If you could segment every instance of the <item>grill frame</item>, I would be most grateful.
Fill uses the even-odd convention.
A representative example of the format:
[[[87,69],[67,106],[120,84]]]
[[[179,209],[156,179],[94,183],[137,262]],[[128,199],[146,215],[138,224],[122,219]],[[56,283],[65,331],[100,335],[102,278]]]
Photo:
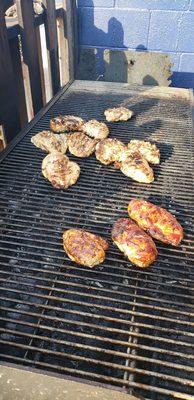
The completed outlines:
[[[15,139],[5,150],[0,156],[0,161],[3,161],[7,156],[14,148],[28,133],[39,121],[41,117],[43,117],[50,109],[55,103],[57,103],[61,96],[67,91],[70,86],[71,89],[72,83],[71,81],[70,83],[63,88],[55,98],[51,100],[51,101],[44,109],[40,111],[30,124],[28,124],[27,128],[22,131]],[[134,87],[134,88],[126,84],[122,85],[118,84],[110,84],[106,83],[105,85],[103,82],[103,87],[106,87],[108,91],[109,89],[110,91],[110,86],[112,91],[116,93],[119,88],[121,87],[125,89],[126,91],[130,88],[130,94],[134,93],[134,97],[132,103],[133,105],[133,102],[137,101],[136,95],[138,90],[139,92],[138,96],[142,95],[142,91],[145,91],[145,87],[141,88]],[[129,386],[133,389],[133,383],[132,381],[134,373],[137,371],[137,367],[135,367],[134,361],[131,361],[130,366],[129,368],[126,368],[126,374],[129,374],[130,376],[131,381]],[[134,278],[132,278],[134,281],[134,285],[130,285],[130,286],[134,291],[133,295],[130,295],[135,297],[136,290],[136,285],[135,281],[141,281],[141,272],[138,271],[136,275],[138,275],[138,279],[137,276],[135,279],[135,275],[134,273]],[[139,348],[139,344],[134,342],[128,347],[132,346],[132,350],[135,353],[131,353],[132,358],[130,359],[134,360],[137,360],[137,356],[135,350]],[[132,310],[136,310],[137,302],[133,303],[133,301],[131,301],[130,306],[132,307],[130,311],[133,313],[134,317],[136,316],[136,311]],[[129,325],[129,329],[128,333],[129,339],[132,338],[136,338],[135,331],[130,332],[130,323]],[[81,88],[83,88],[87,85],[90,85],[90,83],[81,82],[77,82],[78,86],[80,85]],[[95,85],[95,89],[100,88],[101,83],[96,84],[94,81],[91,85]],[[98,188],[100,191],[101,180],[100,178]],[[61,271],[57,271],[58,274],[59,272],[59,276],[61,275]],[[144,296],[146,301],[146,296],[142,295],[141,294],[143,300]],[[102,288],[97,289],[103,292]],[[136,328],[141,324],[137,323]],[[189,399],[189,397],[184,397],[184,399]],[[41,185],[44,186],[44,182],[42,182]],[[187,203],[190,204],[190,200],[189,199]],[[160,311],[164,310],[163,306]],[[175,313],[175,314],[178,313],[177,309]],[[151,93],[148,95],[152,97]],[[118,182],[120,182],[120,179],[118,178]],[[159,308],[157,305],[155,309]],[[188,200],[189,196],[190,193],[188,193]],[[152,274],[151,270],[150,269],[150,274]],[[88,92],[90,92],[90,89],[88,89]],[[20,157],[18,159],[20,163]],[[145,306],[146,309],[149,306]],[[170,321],[172,321],[172,318],[170,318]],[[166,316],[164,319],[167,320]],[[92,198],[92,193],[91,195],[91,200]],[[86,201],[86,206],[87,204],[87,199]],[[145,290],[148,291],[148,288]],[[158,302],[158,299],[155,301]],[[151,309],[153,308],[150,305]],[[16,155],[16,159],[17,161],[17,157]],[[111,171],[109,175],[111,175]],[[83,197],[84,203],[85,201]],[[32,206],[30,206],[31,208],[32,210]],[[107,291],[105,288],[105,292]],[[108,299],[106,296],[106,300]],[[21,276],[20,272],[19,275]],[[59,281],[56,282],[59,283]],[[92,290],[94,290],[93,287]],[[45,305],[42,306],[45,307]],[[78,162],[79,164],[79,159]],[[50,229],[49,227],[48,230]],[[56,270],[55,273],[56,275]],[[124,300],[123,303],[124,305]],[[144,315],[145,317],[145,312]]]

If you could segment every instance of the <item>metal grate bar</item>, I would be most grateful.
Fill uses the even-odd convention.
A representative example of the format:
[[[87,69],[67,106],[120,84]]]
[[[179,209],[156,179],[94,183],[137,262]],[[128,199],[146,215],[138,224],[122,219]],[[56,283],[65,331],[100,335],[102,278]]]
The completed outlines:
[[[145,328],[151,329],[162,332],[169,333],[179,334],[186,337],[193,337],[193,333],[191,332],[182,332],[181,330],[177,329],[170,329],[155,325],[143,324],[129,321],[125,321],[125,320],[121,318],[109,317],[105,315],[98,316],[100,315],[97,314],[84,312],[80,315],[82,315],[93,318],[105,320],[105,321],[116,322],[123,324]],[[73,309],[69,310],[65,308],[59,307],[47,306],[46,304],[44,305],[45,309],[57,311],[61,311],[65,313],[75,314],[79,315],[80,313],[79,311],[75,312]],[[40,304],[38,304],[21,300],[21,304],[27,304],[35,307],[41,308],[44,307]],[[20,299],[13,299],[4,297],[0,297],[0,300],[11,301],[9,302],[18,303]],[[3,309],[7,310],[9,308],[6,308],[6,309],[2,307],[2,311]],[[99,329],[101,329],[100,326]],[[122,329],[121,332],[122,334]]]
[[[194,317],[194,313],[188,312],[184,312],[186,311],[181,312],[181,310],[175,310],[167,308],[151,306],[143,304],[137,302],[137,305],[143,308],[146,308],[154,310],[158,310],[162,311],[169,312],[172,314],[177,314],[186,316],[190,317]],[[52,287],[52,292],[57,292],[61,293],[72,294],[76,295],[77,294],[87,298],[93,297],[93,293],[89,294],[85,292],[81,293],[76,291],[66,290],[60,288]],[[43,289],[50,292],[51,288],[48,286],[39,285],[32,283],[28,283],[21,281],[22,285],[25,286],[32,286],[35,288],[40,289],[38,288]],[[101,288],[98,289],[95,287],[83,285],[76,285],[76,287],[84,288],[86,289],[98,291],[100,292]],[[126,301],[122,299],[122,300],[111,299],[112,303],[117,302],[131,306],[133,302]],[[95,299],[110,300],[110,298],[105,296],[101,296],[94,294],[95,295]],[[13,280],[9,279],[9,283],[11,284],[16,282],[18,282]],[[7,282],[7,279],[0,279],[1,282]],[[11,291],[13,290],[7,287],[6,286],[6,291]],[[105,309],[109,310],[113,309],[110,306]],[[120,311],[125,312],[127,311],[120,308]],[[73,286],[73,285],[70,281],[69,286]],[[51,298],[57,299],[56,295]],[[182,321],[180,322],[183,323],[188,323],[188,322]],[[34,296],[36,296],[36,294],[34,291]],[[192,322],[189,322],[192,325]],[[123,296],[123,293],[119,293],[122,294]],[[20,276],[19,273],[18,276]],[[30,277],[27,278],[30,279]],[[38,278],[35,279],[38,280]],[[63,281],[62,284],[64,284]]]
[[[144,308],[154,309],[155,310],[164,311],[177,314],[176,313],[189,316],[191,317],[194,316],[194,313],[182,311],[180,309],[176,310],[172,308],[153,306],[148,304],[148,305],[138,302],[136,302],[138,306],[140,306]],[[102,287],[97,287],[90,285],[91,286],[76,283],[69,281],[66,280],[66,285],[70,286],[83,289],[109,293],[112,297],[112,291],[108,289],[100,288]],[[14,276],[18,277],[23,278],[33,279],[34,278],[27,274],[17,273],[12,273],[12,277]],[[122,295],[126,297],[131,295],[125,292],[121,292],[121,291],[116,290],[113,292],[117,295]],[[48,278],[44,278],[36,276],[36,281],[41,281],[52,282],[52,280]],[[116,300],[123,303],[124,304],[133,305],[133,302],[127,301],[123,300]],[[138,298],[143,299],[152,300],[152,298],[147,296],[142,296],[138,294]],[[64,285],[64,281],[58,279],[56,283]],[[5,271],[1,271],[1,274],[10,276],[9,275],[10,273]],[[175,303],[171,302],[172,305],[175,305],[181,307],[182,303]],[[193,308],[194,304],[190,304],[190,308]],[[56,291],[62,291],[58,288],[56,288]],[[181,289],[181,286],[175,285],[176,288],[180,287]],[[113,303],[116,299],[112,299]],[[8,282],[12,283],[10,280]],[[108,300],[108,296],[106,299]],[[46,287],[41,286],[44,288]],[[49,288],[48,286],[47,291]],[[100,298],[102,298],[101,295]],[[6,282],[6,277],[5,280]],[[97,298],[99,297],[98,295]]]
[[[111,328],[104,326],[100,326],[93,323],[85,323],[81,321],[76,321],[69,319],[61,317],[53,317],[48,315],[31,312],[26,312],[22,310],[14,310],[14,313],[29,316],[41,318],[47,320],[55,321],[59,322],[60,321],[69,324],[83,326],[89,326],[98,330],[103,331],[119,333],[123,335],[129,335],[129,331],[121,329]],[[194,344],[181,341],[174,341],[170,339],[167,339],[163,337],[155,337],[154,340],[163,342],[171,344],[175,344],[178,346],[187,346],[192,349]],[[142,334],[136,330],[135,330],[130,333],[131,336],[146,338],[149,339],[153,339],[152,335],[148,335]],[[176,331],[166,329],[162,329],[156,326],[155,329],[161,331],[172,333]],[[11,312],[13,311],[12,308],[6,307],[2,307],[2,311]],[[53,309],[57,310],[58,308],[46,306],[46,310]],[[77,313],[69,309],[69,313],[77,314]],[[102,315],[102,319],[110,320],[110,318],[103,317]],[[185,333],[185,336],[192,336],[192,334]],[[29,302],[22,302],[21,304],[29,304]],[[135,325],[135,323],[130,322],[129,325]],[[150,328],[155,328],[149,325],[148,325],[146,326]],[[94,315],[94,319],[99,317],[96,315]],[[117,321],[114,317],[112,320],[116,322]],[[6,298],[2,298],[2,300],[7,300]],[[37,307],[41,309],[41,305]],[[87,312],[86,316],[90,316]],[[177,333],[181,333],[181,331],[177,331]],[[6,320],[5,317],[1,319]]]
[[[163,380],[171,380],[177,382],[181,382],[181,384],[190,386],[194,386],[194,381],[187,379],[182,379],[178,377],[172,376],[165,374],[156,373],[152,371],[142,370],[141,369],[128,367],[129,366],[119,364],[106,362],[102,360],[96,360],[92,359],[92,358],[69,354],[65,352],[60,352],[43,349],[30,345],[16,343],[9,341],[5,341],[0,339],[0,343],[6,344],[10,346],[17,347],[30,350],[31,352],[34,351],[41,353],[52,354],[63,358],[64,357],[73,360],[85,361],[91,364],[96,364],[108,367],[114,369],[133,372],[138,374],[147,375],[152,375],[157,377]],[[64,341],[54,341],[49,338],[43,336],[33,335],[33,339],[39,339],[45,342],[57,343],[62,345],[80,348],[79,344],[71,343]],[[102,349],[95,347],[86,346],[82,345],[83,349],[91,350],[93,353],[98,352],[103,352],[106,354],[116,355],[114,353],[107,350],[106,352]],[[173,368],[184,370],[188,372],[193,372],[192,368],[187,367],[173,363]],[[117,357],[123,357],[123,354],[125,354],[125,358],[136,358],[131,354],[127,353],[121,353],[117,352]],[[143,359],[144,362],[152,362],[158,364],[159,360],[152,359],[152,360],[144,358]],[[17,331],[15,332],[17,336],[26,336],[26,334]],[[172,367],[171,363],[162,363],[166,367]],[[135,356],[139,359],[143,358]]]
[[[87,334],[83,332],[73,332],[69,330],[65,329],[61,329],[54,327],[54,331],[67,334],[69,335],[87,338],[94,339],[101,342],[108,342],[128,347],[130,342],[130,347],[136,349],[140,348],[144,350],[153,351],[160,353],[172,355],[174,357],[190,359],[194,359],[194,355],[190,354],[180,353],[182,352],[176,352],[164,349],[151,347],[140,345],[135,342],[131,341],[124,341],[112,339],[108,338],[108,337],[89,334]],[[15,323],[19,325],[27,326],[35,328],[37,328],[37,325],[32,323],[26,322],[20,320],[16,320],[8,318],[2,318],[3,321]],[[53,331],[53,328],[50,327],[46,325],[39,324],[38,327],[43,330],[48,331]],[[41,313],[39,316],[40,319],[44,319],[48,318],[49,319],[50,318],[46,316],[44,317]],[[183,345],[187,345],[194,348],[194,345],[186,343],[182,343]],[[136,336],[134,335],[131,336],[137,337],[139,336],[137,331],[136,330]],[[39,314],[31,313],[29,314],[33,315],[37,315]],[[65,321],[72,323],[73,323],[71,320]],[[96,325],[96,328],[99,329],[99,326]],[[128,335],[128,331],[125,333]]]
[[[53,273],[64,277],[68,277],[72,278],[77,276],[76,273],[80,274],[80,268],[75,266],[74,270],[74,274],[71,274],[67,272],[70,267],[71,266],[65,265],[61,267],[61,271],[66,271],[64,272],[60,272],[60,273],[56,271],[54,272],[49,269],[35,267],[35,263],[34,262],[33,267],[31,266],[28,267],[28,271],[37,272],[37,273],[42,271],[46,274],[52,275]],[[13,267],[12,262],[16,264],[20,261],[30,261],[26,259],[19,260],[12,258],[7,257],[6,259],[10,262],[6,262],[2,261],[1,265],[2,267],[6,266],[6,270],[8,269],[12,269]],[[183,277],[185,278],[181,278],[180,282],[185,284],[186,285],[190,283],[192,284],[192,279],[190,279]],[[147,270],[147,277],[151,277],[150,278],[150,283],[155,281],[151,279],[155,277],[155,273],[154,273],[149,270],[148,272]],[[101,279],[97,279],[98,282],[108,284],[110,283],[110,280]],[[125,287],[129,287],[126,284],[118,282],[118,286]],[[160,277],[165,278],[165,279],[170,277],[166,274],[160,274]],[[21,269],[27,270],[25,269],[27,268],[20,263],[18,267]],[[84,280],[84,273],[81,273],[81,275],[78,275],[79,278]],[[134,271],[132,269],[130,278],[133,280],[133,275]],[[141,274],[145,272],[143,272],[140,270],[138,274],[140,275],[140,278],[136,278],[141,280]],[[87,281],[94,280],[95,283],[95,277],[94,279],[89,277],[87,277]],[[121,273],[120,275],[115,273],[113,276],[118,277],[122,277]],[[175,287],[179,287],[179,285],[176,285],[176,281],[173,281],[173,287],[175,284]],[[170,283],[166,282],[165,283],[167,286],[172,284],[171,280]],[[167,300],[163,299],[158,300],[156,301],[161,301],[165,302]],[[91,275],[96,273],[92,270],[91,270]],[[108,271],[107,273],[103,274],[102,272],[102,275],[109,275]],[[41,265],[41,262],[38,262],[39,266]],[[173,270],[174,274],[177,270]],[[163,285],[163,282],[161,282],[161,285]],[[193,275],[191,271],[191,276]],[[42,264],[44,263],[42,260]],[[123,269],[121,266],[121,270]],[[2,270],[2,272],[6,272],[4,271]],[[3,261],[3,256],[2,259]],[[14,268],[13,271],[14,273]]]
[[[110,311],[120,312],[124,314],[127,314],[146,317],[150,319],[155,319],[163,321],[167,321],[176,323],[177,321],[176,319],[152,315],[144,313],[129,311],[125,309],[107,306],[103,306],[97,303],[93,303],[96,308],[103,309]],[[93,298],[93,296],[89,294],[85,293],[84,294],[79,292],[54,288],[52,292],[57,291],[64,294],[71,294],[76,295],[83,296],[87,298]],[[55,301],[61,302],[61,298],[56,296],[42,295],[38,293],[28,291],[28,295],[35,297],[45,298],[45,299],[49,298]],[[22,286],[28,286],[26,287],[32,286],[38,289],[49,290],[51,289],[46,286],[30,284],[28,283],[22,282]],[[194,326],[194,322],[189,321],[191,320],[186,321],[179,318],[179,324],[185,324],[190,326],[190,327]],[[63,301],[65,303],[70,303],[79,304],[79,302],[75,300],[64,298]],[[95,295],[95,299],[107,300],[111,301],[109,297]],[[1,289],[3,291],[10,292],[14,292],[14,289],[6,287]],[[91,303],[82,300],[80,304],[84,306],[91,306]],[[24,294],[27,292],[23,290],[19,290],[15,289],[15,293],[19,293]],[[192,313],[188,313],[189,318],[192,317]],[[9,280],[9,283],[15,283],[15,281]],[[6,280],[1,279],[1,281],[6,282]],[[186,316],[185,312],[182,314]],[[126,302],[126,304],[130,304]]]

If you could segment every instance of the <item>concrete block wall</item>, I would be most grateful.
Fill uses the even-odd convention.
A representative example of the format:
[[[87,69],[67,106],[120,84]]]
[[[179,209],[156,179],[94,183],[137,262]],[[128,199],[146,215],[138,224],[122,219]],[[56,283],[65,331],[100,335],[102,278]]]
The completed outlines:
[[[79,30],[80,46],[85,47],[94,47],[98,48],[99,52],[106,48],[119,49],[127,49],[162,52],[170,55],[172,62],[174,62],[173,70],[172,85],[179,87],[190,87],[194,88],[194,0],[78,0],[79,14]]]

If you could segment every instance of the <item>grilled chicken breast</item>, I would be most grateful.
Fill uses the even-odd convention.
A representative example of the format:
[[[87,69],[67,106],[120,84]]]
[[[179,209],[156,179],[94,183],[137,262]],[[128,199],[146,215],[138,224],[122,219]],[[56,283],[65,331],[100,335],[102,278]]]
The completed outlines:
[[[124,107],[120,107],[116,108],[110,108],[106,110],[105,110],[104,114],[106,118],[107,121],[110,122],[126,121],[130,119],[131,119],[134,114],[134,112]]]
[[[116,162],[116,167],[120,168],[124,175],[131,178],[136,181],[142,183],[150,183],[154,181],[154,176],[152,168],[151,168],[146,160],[141,154],[141,153],[137,151],[132,152],[129,150],[127,150],[123,152],[119,162],[117,164]]]
[[[42,172],[45,178],[51,182],[52,186],[58,189],[66,189],[70,186],[76,183],[79,177],[80,173],[80,168],[78,164],[70,161],[68,157],[58,152],[52,152],[43,159],[42,166]]]
[[[109,129],[105,123],[97,121],[98,120],[91,120],[85,123],[84,122],[82,129],[84,133],[93,138],[100,140],[105,139],[109,134]]]
[[[119,218],[115,223],[113,227],[112,234],[112,240],[117,246],[128,258],[131,262],[139,267],[143,268],[147,267],[155,261],[157,257],[157,250],[155,244],[150,236],[149,236],[141,229],[140,229],[138,225],[128,218]]]
[[[57,151],[63,154],[65,154],[67,150],[67,136],[64,134],[56,134],[52,132],[48,131],[42,131],[35,135],[31,138],[31,141],[35,146],[48,153],[50,153],[53,151]]]
[[[181,226],[173,215],[165,209],[143,200],[133,199],[135,200],[131,200],[128,206],[128,211],[129,215],[132,219],[136,221],[141,228],[149,233],[152,237],[165,243],[172,244],[170,245],[178,246],[181,241],[183,237],[183,230]]]
[[[98,142],[97,140],[90,138],[82,132],[74,132],[76,133],[69,134],[68,137],[68,146],[70,153],[77,157],[88,157],[95,151],[96,145]]]
[[[106,165],[110,164],[116,161],[120,160],[122,153],[126,147],[122,142],[114,138],[113,139],[109,138],[101,141],[97,144],[96,149],[96,158],[102,163]]]
[[[141,154],[149,163],[154,164],[156,165],[160,163],[160,152],[156,145],[146,141],[136,140],[131,140],[129,144],[128,145],[129,150],[134,151],[139,151]]]
[[[76,116],[66,115],[64,116],[58,116],[50,120],[50,129],[56,133],[74,131],[80,131],[82,130],[82,126],[85,121],[81,118]]]
[[[64,249],[68,256],[72,260],[78,264],[86,266],[91,268],[97,265],[102,263],[105,259],[105,251],[109,248],[107,241],[101,237],[81,229],[69,229],[64,232],[63,237],[63,243]]]

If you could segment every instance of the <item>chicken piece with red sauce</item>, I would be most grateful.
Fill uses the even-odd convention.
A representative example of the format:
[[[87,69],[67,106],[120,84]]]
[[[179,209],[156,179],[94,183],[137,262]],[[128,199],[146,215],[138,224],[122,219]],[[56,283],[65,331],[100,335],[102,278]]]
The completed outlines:
[[[155,244],[150,236],[145,233],[135,222],[128,218],[119,218],[115,223],[113,227],[112,234],[112,240],[117,246],[128,258],[132,263],[141,268],[145,268],[152,264],[156,260],[157,256],[157,250]]]
[[[145,200],[134,199],[130,201],[128,207],[128,211],[130,218],[134,220],[142,229],[150,234],[154,238],[165,243],[170,244],[177,247],[183,238],[183,229],[179,223],[176,219],[170,212],[165,209],[155,205]]]

